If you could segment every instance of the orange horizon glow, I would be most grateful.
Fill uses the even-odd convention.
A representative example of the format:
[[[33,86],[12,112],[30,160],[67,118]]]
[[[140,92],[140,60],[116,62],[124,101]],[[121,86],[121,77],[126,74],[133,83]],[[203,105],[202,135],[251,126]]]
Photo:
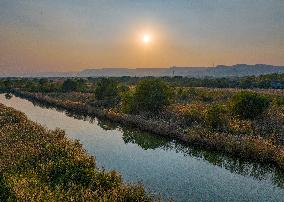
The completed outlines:
[[[219,4],[215,6],[216,13],[209,12],[203,4],[196,3],[199,9],[207,12],[197,12],[193,8],[184,6],[185,2],[167,5],[157,2],[150,3],[144,2],[139,4],[134,2],[122,3],[113,2],[110,6],[103,2],[93,2],[77,5],[69,1],[55,2],[28,2],[17,4],[12,1],[7,1],[7,7],[0,8],[1,23],[0,28],[0,68],[13,72],[20,70],[25,71],[78,71],[88,68],[126,67],[133,68],[143,68],[179,66],[196,67],[210,67],[214,64],[232,65],[241,63],[252,64],[261,64],[284,65],[284,32],[283,27],[277,24],[275,10],[282,7],[276,4],[263,3],[257,7],[258,12],[252,12],[257,8],[252,5],[238,5],[238,9],[228,11]],[[243,11],[244,18],[239,16],[239,10]],[[228,7],[232,4],[227,1]]]
[[[19,37],[12,32],[7,32],[6,37],[1,44],[0,54],[13,62],[7,61],[1,62],[4,64],[17,66],[22,70],[28,69],[34,71],[41,69],[44,71],[76,71],[92,67],[122,67],[143,68],[179,66],[197,66],[210,67],[213,63],[218,64],[231,65],[239,63],[258,64],[262,63],[279,65],[284,63],[283,54],[280,50],[277,52],[270,50],[256,50],[246,49],[241,51],[238,47],[229,51],[226,47],[219,47],[218,52],[209,46],[206,50],[202,50],[203,45],[199,47],[192,44],[185,48],[180,43],[179,45],[165,39],[155,39],[155,44],[149,34],[145,40],[145,34],[139,39],[148,49],[139,46],[142,46],[129,40],[125,39],[111,46],[104,44],[97,46],[95,42],[88,44],[83,41],[70,41],[58,40],[52,41],[43,39],[39,40],[34,40],[32,36],[27,33],[21,33]]]

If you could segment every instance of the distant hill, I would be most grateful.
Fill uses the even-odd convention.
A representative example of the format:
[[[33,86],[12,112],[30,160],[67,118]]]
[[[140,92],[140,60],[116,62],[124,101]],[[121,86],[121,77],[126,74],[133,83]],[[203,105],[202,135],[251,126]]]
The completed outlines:
[[[3,77],[36,77],[34,78],[43,77],[75,77],[78,75],[78,72],[48,72],[30,73],[21,73],[23,72],[15,73],[11,73],[3,71],[1,72],[0,70],[0,78]]]
[[[79,72],[43,72],[41,73],[35,73],[31,75],[32,77],[76,77],[78,73]],[[23,74],[24,78],[25,77],[31,76],[29,75],[31,74]]]
[[[138,68],[134,69],[128,68],[111,68],[91,69],[87,69],[82,71],[77,74],[77,76],[82,77],[90,77],[115,76],[119,77],[120,76],[135,76],[139,77],[148,76],[177,76],[200,77],[229,77],[259,75],[275,73],[284,73],[284,66],[277,66],[261,64],[252,65],[242,64],[237,64],[232,66],[219,65],[215,67],[181,67],[159,68]]]
[[[255,75],[255,76],[268,74],[275,73],[284,73],[284,66],[277,66],[261,64],[252,65],[242,64],[238,64],[231,66],[219,65],[215,67],[180,67],[158,68],[101,68],[87,69],[80,72],[53,72],[31,73],[25,73],[18,71],[18,73],[13,75],[8,73],[10,71],[5,71],[1,65],[0,77],[12,76],[19,77],[115,77],[126,76],[137,77],[152,76],[156,77],[165,76],[183,76],[199,78],[208,77],[235,77],[250,76]]]

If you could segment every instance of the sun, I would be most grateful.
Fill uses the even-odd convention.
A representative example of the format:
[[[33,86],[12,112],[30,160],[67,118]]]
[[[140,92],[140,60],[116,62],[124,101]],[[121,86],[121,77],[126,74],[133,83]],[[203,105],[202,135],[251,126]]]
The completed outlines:
[[[150,43],[152,38],[151,39],[151,35],[147,34],[145,34],[142,36],[142,40],[144,44],[149,44]]]

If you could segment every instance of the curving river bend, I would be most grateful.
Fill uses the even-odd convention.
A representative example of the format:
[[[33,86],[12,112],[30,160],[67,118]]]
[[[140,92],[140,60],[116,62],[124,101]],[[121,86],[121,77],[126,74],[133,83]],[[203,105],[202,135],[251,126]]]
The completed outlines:
[[[14,96],[10,99],[6,99],[4,94],[0,94],[0,102],[8,106],[23,112],[32,120],[37,122],[51,129],[59,128],[64,129],[69,137],[80,141],[89,154],[96,156],[97,166],[109,170],[115,169],[121,173],[124,179],[129,182],[135,182],[142,181],[146,188],[152,192],[157,193],[161,193],[163,197],[170,197],[177,201],[284,201],[284,174],[272,166],[258,164],[231,158],[225,155],[196,148],[192,148],[179,143],[175,141],[119,125],[112,124],[106,121],[99,120],[95,118],[81,116],[35,104],[31,102]]]

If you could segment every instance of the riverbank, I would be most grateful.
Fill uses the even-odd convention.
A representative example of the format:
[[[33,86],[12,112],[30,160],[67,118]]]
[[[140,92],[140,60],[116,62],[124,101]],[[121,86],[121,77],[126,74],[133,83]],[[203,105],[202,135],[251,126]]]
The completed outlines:
[[[206,128],[198,127],[194,127],[184,130],[174,123],[159,120],[147,119],[139,115],[132,115],[120,113],[110,109],[103,109],[105,110],[98,109],[87,104],[83,104],[79,102],[68,102],[52,98],[40,93],[31,93],[27,92],[13,91],[15,95],[29,100],[38,102],[66,110],[98,117],[99,118],[105,118],[111,121],[121,123],[121,124],[133,126],[145,131],[176,139],[187,144],[204,147],[208,149],[224,152],[230,155],[253,160],[260,162],[274,164],[284,170],[284,146],[274,143],[273,139],[268,139],[258,136],[235,136],[227,133],[208,130]]]
[[[0,104],[0,201],[92,201],[96,200],[111,201],[152,201],[156,199],[146,193],[142,185],[131,185],[124,183],[120,175],[114,171],[107,172],[96,168],[95,159],[87,154],[78,141],[72,141],[66,137],[65,132],[59,129],[55,130],[49,130],[31,121],[22,113],[13,109]]]

